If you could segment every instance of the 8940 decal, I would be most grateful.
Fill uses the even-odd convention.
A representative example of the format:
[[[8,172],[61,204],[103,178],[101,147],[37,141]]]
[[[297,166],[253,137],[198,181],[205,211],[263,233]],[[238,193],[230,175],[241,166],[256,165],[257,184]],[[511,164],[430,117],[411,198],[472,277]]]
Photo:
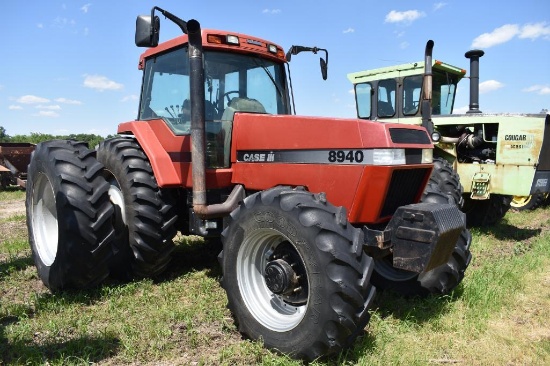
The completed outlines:
[[[364,154],[362,150],[330,150],[328,156],[328,161],[332,163],[336,162],[341,163],[347,162],[352,163],[362,163],[364,160]]]
[[[372,159],[373,151],[370,149],[333,150],[328,149],[326,150],[286,150],[264,151],[255,151],[245,150],[237,151],[237,161],[249,163],[283,163],[306,164],[332,164],[359,165],[372,164]]]

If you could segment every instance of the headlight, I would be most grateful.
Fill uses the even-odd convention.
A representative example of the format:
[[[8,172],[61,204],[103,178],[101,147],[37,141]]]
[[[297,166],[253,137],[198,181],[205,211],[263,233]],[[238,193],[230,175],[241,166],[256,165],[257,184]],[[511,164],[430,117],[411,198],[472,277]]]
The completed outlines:
[[[402,165],[406,164],[405,153],[405,149],[373,149],[373,165]]]
[[[433,163],[433,149],[422,149],[422,159],[421,163]]]

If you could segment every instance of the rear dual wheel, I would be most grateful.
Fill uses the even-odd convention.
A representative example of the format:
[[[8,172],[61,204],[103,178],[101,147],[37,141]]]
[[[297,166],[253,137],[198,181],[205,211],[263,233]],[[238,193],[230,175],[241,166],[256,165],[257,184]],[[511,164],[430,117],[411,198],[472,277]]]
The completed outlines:
[[[109,184],[109,195],[115,210],[115,230],[117,239],[114,244],[115,254],[111,264],[111,271],[113,275],[125,279],[131,278],[154,277],[162,273],[169,264],[174,247],[173,239],[176,234],[175,226],[177,219],[174,200],[169,191],[160,189],[157,183],[148,159],[139,145],[133,138],[117,137],[100,142],[97,152],[97,158],[105,167],[103,174]]]
[[[87,288],[97,285],[107,277],[109,273],[107,264],[112,254],[111,245],[114,238],[114,231],[112,226],[113,208],[109,201],[108,185],[101,175],[102,166],[94,157],[95,152],[89,149],[85,143],[61,140],[42,142],[37,145],[29,164],[26,191],[27,224],[32,256],[42,281],[50,290],[55,291],[70,288]]]
[[[249,196],[230,216],[228,225],[222,234],[223,250],[220,258],[223,271],[223,285],[228,295],[228,306],[234,315],[240,331],[251,339],[261,339],[266,347],[288,354],[296,358],[310,360],[339,351],[350,344],[369,321],[368,309],[375,292],[370,283],[372,268],[372,259],[364,254],[362,247],[362,232],[348,224],[345,211],[328,204],[323,195],[315,195],[303,190],[280,187]]]

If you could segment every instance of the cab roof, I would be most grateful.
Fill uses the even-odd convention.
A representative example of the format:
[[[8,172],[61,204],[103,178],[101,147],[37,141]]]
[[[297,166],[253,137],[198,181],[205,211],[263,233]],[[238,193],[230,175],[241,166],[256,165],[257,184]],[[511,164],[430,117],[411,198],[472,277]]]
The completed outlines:
[[[362,71],[348,74],[347,76],[350,81],[354,84],[376,80],[389,79],[414,75],[419,75],[424,73],[425,64],[424,60],[419,62],[410,63],[386,67]],[[432,66],[432,70],[440,70],[444,72],[448,72],[459,76],[459,80],[466,75],[466,70],[456,67],[438,60],[434,60]]]

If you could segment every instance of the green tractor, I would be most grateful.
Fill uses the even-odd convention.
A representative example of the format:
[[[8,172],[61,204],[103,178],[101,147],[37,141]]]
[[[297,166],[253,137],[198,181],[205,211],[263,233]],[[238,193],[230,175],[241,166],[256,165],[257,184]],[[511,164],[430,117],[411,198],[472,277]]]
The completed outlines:
[[[358,118],[421,125],[427,129],[435,145],[434,156],[435,169],[431,180],[442,188],[467,213],[468,226],[485,226],[494,224],[500,220],[512,205],[516,209],[533,209],[542,204],[550,191],[550,114],[485,114],[479,108],[479,60],[485,53],[481,50],[466,51],[465,57],[470,59],[470,97],[469,110],[464,114],[452,114],[458,82],[466,76],[465,70],[431,58],[434,42],[430,40],[426,46],[424,61],[352,73],[348,74],[348,78],[354,85]],[[459,183],[455,182],[457,173],[459,177]]]

